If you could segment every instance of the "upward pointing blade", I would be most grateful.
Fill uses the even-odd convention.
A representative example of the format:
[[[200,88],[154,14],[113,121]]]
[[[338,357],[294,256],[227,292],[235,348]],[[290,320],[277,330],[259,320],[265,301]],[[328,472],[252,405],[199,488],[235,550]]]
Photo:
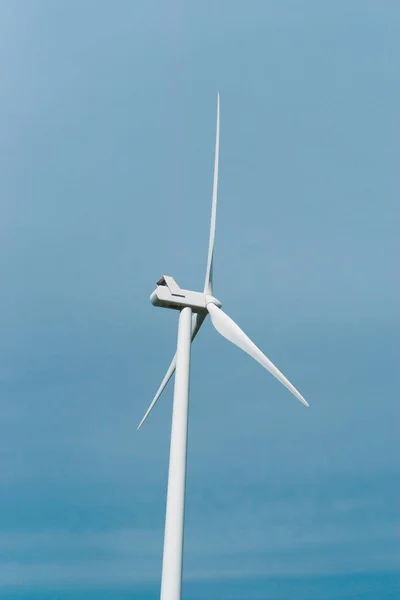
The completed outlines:
[[[310,406],[299,392],[277,368],[261,351],[240,328],[231,318],[213,303],[208,303],[207,308],[213,324],[216,329],[221,335],[247,353],[257,361],[273,375],[279,381],[296,397],[306,406]]]
[[[176,367],[176,354],[175,354],[167,371],[158,389],[156,394],[137,428],[138,430],[142,426],[145,421],[154,407],[162,393],[175,371]],[[194,314],[192,317],[192,331],[191,340],[193,341],[197,334],[201,326],[204,321],[206,315],[200,314]]]
[[[216,138],[214,172],[212,204],[212,205],[209,244],[207,266],[204,290],[204,293],[211,295],[213,294],[213,259],[215,235],[217,198],[218,182],[219,152],[219,142],[220,120],[220,98],[218,92],[217,99],[217,113]]]

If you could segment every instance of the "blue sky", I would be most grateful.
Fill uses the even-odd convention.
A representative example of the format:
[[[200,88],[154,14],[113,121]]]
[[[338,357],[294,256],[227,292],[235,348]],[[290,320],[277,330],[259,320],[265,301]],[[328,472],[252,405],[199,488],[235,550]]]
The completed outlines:
[[[211,196],[217,90],[221,93],[220,187],[215,258],[215,292],[226,310],[295,384],[312,406],[307,410],[252,360],[222,339],[207,322],[193,348],[185,569],[186,585],[203,584],[223,598],[237,581],[237,600],[246,600],[259,579],[324,578],[327,588],[316,597],[337,598],[331,577],[345,577],[351,598],[350,578],[379,576],[398,571],[396,480],[399,474],[397,365],[399,324],[398,241],[399,6],[395,1],[222,2],[46,2],[1,2],[0,7],[1,175],[0,182],[1,232],[0,359],[1,409],[0,424],[0,586],[6,597],[32,598],[46,589],[75,600],[96,589],[111,600],[123,586],[129,597],[144,597],[141,585],[157,590],[160,571],[171,411],[172,386],[139,434],[135,429],[161,380],[175,347],[177,314],[153,309],[148,298],[161,274],[172,274],[183,288],[201,289],[205,275]],[[389,599],[394,583],[390,575],[377,595]],[[277,598],[267,584],[253,598]]]

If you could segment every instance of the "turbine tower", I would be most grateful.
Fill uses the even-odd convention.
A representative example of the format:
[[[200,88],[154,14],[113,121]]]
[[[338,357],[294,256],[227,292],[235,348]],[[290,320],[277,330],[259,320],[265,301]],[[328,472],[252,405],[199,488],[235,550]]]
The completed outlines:
[[[155,306],[178,310],[179,316],[177,351],[157,392],[138,427],[138,430],[147,418],[175,371],[175,380],[171,435],[167,500],[160,600],[181,600],[182,566],[184,524],[187,439],[190,360],[191,345],[206,317],[210,315],[213,326],[221,335],[247,353],[266,369],[306,406],[309,406],[301,394],[228,315],[221,310],[221,302],[213,296],[213,269],[219,158],[220,108],[219,93],[217,99],[217,113],[215,159],[209,246],[205,282],[203,292],[198,292],[181,289],[172,277],[164,275],[157,283],[157,287],[150,297],[151,302]]]

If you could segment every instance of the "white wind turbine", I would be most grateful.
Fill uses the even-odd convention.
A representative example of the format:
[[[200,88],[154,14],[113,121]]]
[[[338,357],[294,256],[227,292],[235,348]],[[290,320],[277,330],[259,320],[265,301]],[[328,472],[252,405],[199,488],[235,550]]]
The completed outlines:
[[[247,353],[265,368],[306,406],[310,406],[300,393],[227,314],[221,310],[221,302],[213,296],[213,266],[218,178],[220,114],[219,93],[217,100],[217,116],[215,158],[210,234],[205,284],[203,292],[197,292],[181,289],[172,277],[164,276],[158,281],[156,290],[151,294],[150,299],[153,305],[180,311],[179,317],[177,351],[155,396],[138,427],[138,430],[146,419],[175,371],[175,378],[168,483],[161,589],[161,600],[181,600],[182,566],[187,440],[190,357],[191,344],[208,314],[215,328],[221,335]]]

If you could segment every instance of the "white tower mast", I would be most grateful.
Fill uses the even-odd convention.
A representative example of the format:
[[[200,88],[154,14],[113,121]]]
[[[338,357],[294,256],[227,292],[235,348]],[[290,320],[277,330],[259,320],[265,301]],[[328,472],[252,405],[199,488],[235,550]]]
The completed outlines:
[[[180,313],[179,318],[176,367],[171,436],[167,499],[164,544],[161,589],[161,600],[181,600],[182,564],[184,525],[187,442],[188,412],[191,338],[191,322],[192,312],[190,307],[184,307]]]

